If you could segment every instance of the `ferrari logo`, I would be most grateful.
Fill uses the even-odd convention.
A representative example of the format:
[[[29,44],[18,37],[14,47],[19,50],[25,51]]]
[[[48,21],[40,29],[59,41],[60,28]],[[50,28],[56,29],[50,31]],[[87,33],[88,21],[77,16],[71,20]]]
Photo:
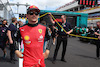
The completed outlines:
[[[42,29],[38,29],[39,33],[42,33]]]

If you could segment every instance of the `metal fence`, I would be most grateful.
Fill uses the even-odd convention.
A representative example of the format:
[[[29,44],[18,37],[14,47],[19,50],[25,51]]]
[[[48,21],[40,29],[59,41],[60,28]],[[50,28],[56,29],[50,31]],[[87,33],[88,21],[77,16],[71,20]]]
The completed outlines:
[[[7,20],[9,24],[11,22],[11,18],[14,17],[15,17],[10,5],[9,6],[9,1],[7,0],[0,0],[0,21],[4,19],[8,19]]]

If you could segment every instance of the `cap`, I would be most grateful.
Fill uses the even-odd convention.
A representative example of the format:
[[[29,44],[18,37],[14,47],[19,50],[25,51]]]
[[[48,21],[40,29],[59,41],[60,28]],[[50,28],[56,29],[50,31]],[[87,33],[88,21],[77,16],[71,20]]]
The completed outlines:
[[[41,12],[40,11],[37,6],[33,5],[31,6],[27,9],[27,13],[28,12],[32,10],[37,10],[37,12]]]

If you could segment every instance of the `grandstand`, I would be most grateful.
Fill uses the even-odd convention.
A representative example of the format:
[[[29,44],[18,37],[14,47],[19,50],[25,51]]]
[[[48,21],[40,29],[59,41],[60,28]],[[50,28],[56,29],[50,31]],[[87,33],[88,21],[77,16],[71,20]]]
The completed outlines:
[[[87,23],[88,27],[91,26],[95,27],[96,25],[96,21],[100,21],[100,0],[97,1],[98,4],[94,6],[94,5],[91,7],[89,7],[85,5],[80,5],[78,4],[78,0],[73,0],[73,1],[62,6],[56,9],[56,11],[64,11],[75,12],[84,13],[88,13],[88,22]]]

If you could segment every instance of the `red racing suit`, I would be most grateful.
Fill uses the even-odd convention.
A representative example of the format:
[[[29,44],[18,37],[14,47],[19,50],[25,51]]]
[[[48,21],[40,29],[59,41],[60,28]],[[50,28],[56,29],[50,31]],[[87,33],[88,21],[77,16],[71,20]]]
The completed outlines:
[[[43,54],[43,50],[44,38],[47,37],[45,38],[50,39],[50,36],[49,36],[47,27],[38,23],[36,24],[29,24],[29,23],[25,25],[24,26],[19,28],[19,31],[18,36],[19,34],[18,38],[20,36],[22,38],[24,46],[23,59],[23,67],[45,67],[44,58]]]

